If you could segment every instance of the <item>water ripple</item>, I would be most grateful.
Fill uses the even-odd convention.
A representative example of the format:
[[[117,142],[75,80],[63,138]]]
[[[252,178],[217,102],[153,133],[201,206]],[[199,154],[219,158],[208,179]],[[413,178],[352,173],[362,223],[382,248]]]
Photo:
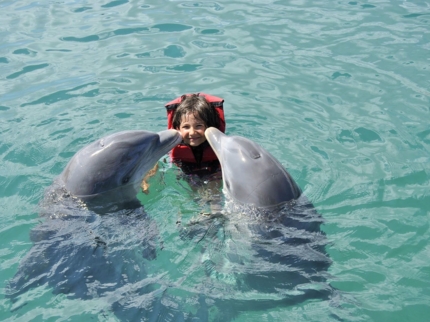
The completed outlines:
[[[98,84],[95,82],[82,85],[66,90],[62,90],[40,98],[34,101],[22,104],[21,106],[24,107],[28,105],[36,105],[42,103],[48,105],[60,101],[71,99],[78,96],[92,97],[97,95],[100,91],[97,89],[91,89],[84,92],[78,93],[80,90]]]
[[[26,66],[19,72],[14,73],[7,76],[6,75],[6,79],[11,79],[19,77],[24,74],[29,73],[36,70],[41,69],[42,69],[49,66],[49,64],[45,64],[34,65]]]

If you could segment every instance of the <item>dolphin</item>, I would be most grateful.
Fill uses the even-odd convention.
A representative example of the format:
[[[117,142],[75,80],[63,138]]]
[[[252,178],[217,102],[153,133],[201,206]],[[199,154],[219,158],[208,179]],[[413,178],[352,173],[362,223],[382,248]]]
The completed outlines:
[[[326,282],[331,261],[326,251],[327,239],[320,227],[323,222],[322,217],[316,210],[284,167],[265,149],[249,139],[238,136],[229,136],[210,126],[205,132],[205,136],[220,162],[222,170],[223,190],[225,197],[225,205],[221,214],[214,214],[209,219],[209,227],[205,221],[195,223],[187,233],[187,237],[195,239],[206,251],[204,264],[211,268],[206,274],[217,276],[229,276],[232,290],[264,295],[261,299],[244,301],[230,299],[226,301],[213,294],[204,295],[213,299],[221,312],[236,306],[240,312],[243,303],[251,310],[265,310],[271,307],[296,304],[310,299],[329,300],[335,290]],[[216,253],[216,249],[222,249],[222,257]],[[217,283],[217,279],[213,278],[213,284]],[[271,295],[271,299],[263,297]]]
[[[212,126],[205,130],[206,138],[219,160],[222,168],[223,188],[224,192],[235,201],[242,204],[252,205],[256,207],[263,208],[278,206],[299,198],[301,194],[301,190],[291,176],[280,163],[267,151],[263,148],[247,138],[236,136],[228,136]]]
[[[183,139],[177,130],[165,130],[158,133],[140,130],[120,132],[108,135],[80,149],[71,159],[61,173],[46,190],[44,197],[40,203],[40,217],[45,219],[30,231],[30,238],[34,245],[20,262],[17,273],[8,283],[6,295],[15,303],[13,310],[25,304],[25,299],[20,301],[19,296],[31,289],[48,285],[53,288],[53,294],[63,293],[68,296],[87,299],[113,292],[130,283],[145,280],[146,276],[145,262],[154,258],[158,233],[156,223],[145,212],[141,204],[136,197],[143,177],[159,159]]]
[[[136,198],[142,178],[156,163],[159,159],[181,141],[181,136],[177,130],[167,130],[156,133],[142,130],[135,130],[131,131],[124,131],[108,135],[84,147],[74,155],[56,181],[57,185],[61,186],[72,195],[78,198],[94,209],[105,209],[110,207],[114,210],[123,209],[133,209],[138,207],[139,203]]]

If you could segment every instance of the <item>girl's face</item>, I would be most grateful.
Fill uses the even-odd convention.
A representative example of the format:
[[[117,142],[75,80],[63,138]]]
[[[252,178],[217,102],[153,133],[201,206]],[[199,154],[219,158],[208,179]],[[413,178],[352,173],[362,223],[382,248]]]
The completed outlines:
[[[190,113],[191,114],[182,115],[181,122],[178,130],[182,136],[184,143],[191,146],[198,146],[206,141],[204,133],[207,127],[204,121]]]

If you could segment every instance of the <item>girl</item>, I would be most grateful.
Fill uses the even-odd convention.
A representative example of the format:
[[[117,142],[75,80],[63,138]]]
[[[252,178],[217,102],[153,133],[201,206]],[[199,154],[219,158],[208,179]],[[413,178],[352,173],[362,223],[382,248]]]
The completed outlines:
[[[179,131],[183,138],[183,142],[171,151],[171,155],[172,161],[180,167],[185,174],[196,174],[200,176],[208,175],[220,171],[220,166],[219,161],[206,140],[204,133],[208,127],[213,127],[220,128],[221,124],[225,127],[223,111],[221,106],[222,113],[221,118],[219,111],[207,101],[205,97],[197,94],[181,96],[181,102],[174,112],[171,127]]]

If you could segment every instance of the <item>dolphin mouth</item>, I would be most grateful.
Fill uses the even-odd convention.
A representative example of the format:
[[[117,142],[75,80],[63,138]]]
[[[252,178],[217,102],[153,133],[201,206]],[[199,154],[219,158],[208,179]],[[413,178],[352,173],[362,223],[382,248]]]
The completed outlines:
[[[135,173],[139,170],[139,164],[145,159],[145,155],[142,155],[139,161],[131,172],[130,171],[129,177],[135,179],[130,181],[125,185],[135,184],[143,179],[146,174],[151,170],[160,158],[171,150],[182,141],[182,137],[178,131],[173,129],[170,129],[158,132],[159,140],[159,148],[155,151],[162,151],[159,153],[154,153],[154,157],[152,158],[150,163],[152,164],[144,174],[141,178],[134,177]],[[153,163],[152,161],[153,158]]]
[[[214,127],[210,127],[206,129],[205,133],[205,137],[215,153],[219,161],[222,162],[221,153],[221,142],[222,138],[226,135],[216,128]]]
[[[130,184],[135,184],[141,181],[150,170],[154,167],[157,162],[162,156],[170,151],[177,145],[182,141],[182,137],[180,133],[176,130],[172,129],[168,129],[163,131],[157,132],[159,139],[160,145],[158,151],[162,151],[162,153],[154,153],[154,162],[151,161],[151,165],[141,178],[136,178],[128,183]],[[129,177],[133,177],[139,167],[137,163],[137,165],[131,173]],[[142,161],[146,156],[142,156],[139,161]]]
[[[169,141],[172,139],[174,139],[170,142],[169,142],[167,146],[168,150],[166,153],[171,150],[174,146],[178,145],[182,140],[182,137],[178,131],[173,129],[169,129],[167,130],[161,131],[157,133],[159,135],[160,141],[161,142],[165,141]]]

